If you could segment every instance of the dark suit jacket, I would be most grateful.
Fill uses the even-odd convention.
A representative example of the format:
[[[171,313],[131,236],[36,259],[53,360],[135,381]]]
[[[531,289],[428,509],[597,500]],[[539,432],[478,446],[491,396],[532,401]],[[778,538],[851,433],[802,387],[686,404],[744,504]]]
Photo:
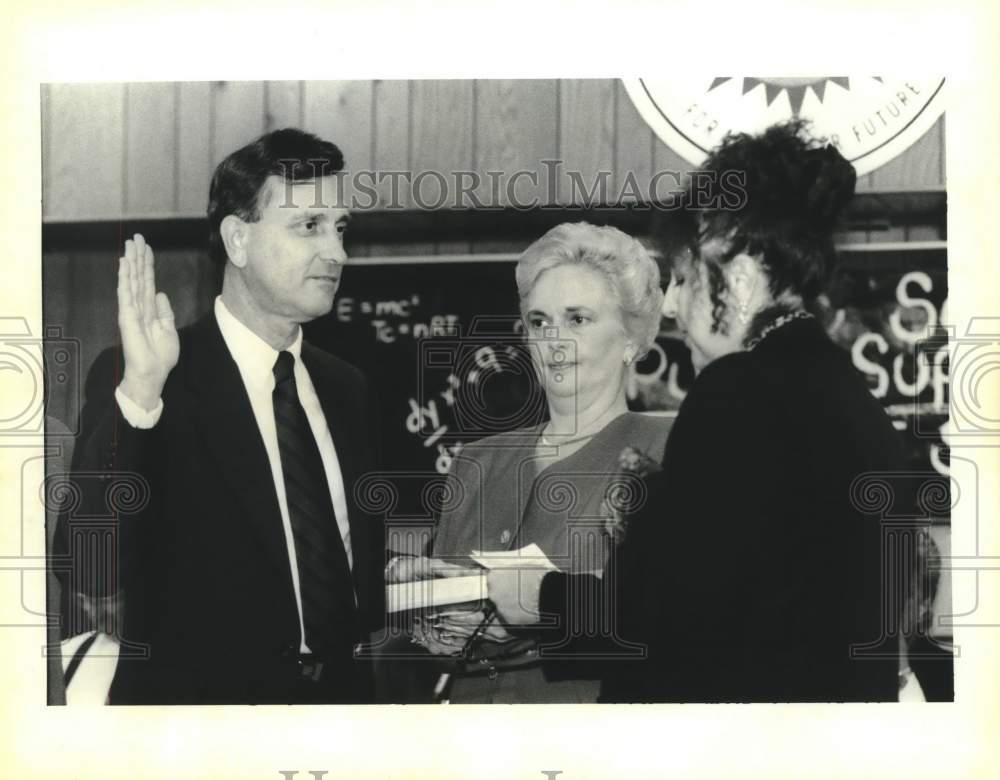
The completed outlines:
[[[285,537],[267,455],[239,371],[225,344],[213,313],[180,332],[180,357],[163,390],[163,415],[153,430],[134,430],[123,418],[107,385],[98,398],[87,398],[75,466],[76,472],[134,472],[147,481],[148,502],[118,513],[117,582],[83,582],[79,544],[72,545],[78,588],[124,589],[125,614],[120,636],[126,643],[111,692],[112,703],[242,703],[299,701],[301,685],[295,659],[301,641]],[[346,586],[339,595],[342,644],[327,662],[322,680],[310,690],[310,701],[368,701],[371,695],[369,665],[352,661],[352,647],[377,625],[382,609],[382,533],[357,504],[352,487],[371,467],[375,440],[373,409],[364,376],[352,365],[303,343],[301,354],[316,390],[335,444],[347,494],[354,561],[353,576],[358,606]],[[81,479],[84,506],[99,510],[108,502],[91,479]],[[129,657],[148,646],[147,659]]]
[[[842,350],[831,343],[815,320],[796,320],[772,332],[754,350],[730,355],[713,362],[700,374],[681,407],[665,448],[662,472],[651,479],[647,504],[631,521],[605,580],[603,602],[613,604],[619,623],[619,638],[645,647],[645,659],[605,663],[601,698],[606,701],[893,701],[897,694],[896,636],[887,636],[887,614],[893,610],[886,578],[901,575],[884,566],[881,512],[865,510],[853,481],[872,471],[891,484],[904,468],[903,441]],[[571,599],[572,578],[547,575],[541,593],[542,611],[560,615]],[[856,653],[866,645],[889,656]]]

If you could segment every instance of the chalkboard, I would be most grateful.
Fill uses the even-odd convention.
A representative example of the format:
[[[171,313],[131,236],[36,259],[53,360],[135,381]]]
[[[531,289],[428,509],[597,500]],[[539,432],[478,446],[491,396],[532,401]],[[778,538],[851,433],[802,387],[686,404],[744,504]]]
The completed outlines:
[[[535,381],[520,330],[513,260],[480,259],[472,255],[438,263],[430,257],[404,263],[374,257],[347,268],[333,314],[307,326],[306,338],[362,368],[372,381],[382,413],[382,455],[386,470],[443,474],[464,443],[504,430],[510,430],[543,421],[547,413],[543,395]],[[947,471],[947,457],[939,432],[948,415],[947,350],[940,323],[946,318],[947,262],[943,245],[917,246],[911,248],[844,251],[841,266],[816,312],[833,340],[850,353],[852,360],[907,442],[912,469]],[[676,412],[695,376],[687,349],[676,337],[672,322],[665,319],[654,349],[633,368],[628,385],[629,405],[636,410]]]
[[[850,353],[854,366],[863,374],[874,396],[880,400],[906,442],[911,470],[948,473],[948,454],[942,440],[942,427],[948,422],[949,394],[949,354],[954,345],[949,343],[947,304],[948,290],[946,249],[936,247],[888,252],[850,252],[830,288],[828,305],[821,312],[826,328],[832,339]]]
[[[347,268],[331,315],[306,326],[306,339],[360,367],[369,378],[381,412],[381,460],[387,471],[433,476],[447,473],[453,456],[469,441],[535,424],[547,415],[543,395],[534,378],[521,333],[513,262],[481,262],[470,256],[466,262],[438,263],[429,258],[414,264],[364,263]],[[393,479],[405,507],[421,490],[420,479]]]

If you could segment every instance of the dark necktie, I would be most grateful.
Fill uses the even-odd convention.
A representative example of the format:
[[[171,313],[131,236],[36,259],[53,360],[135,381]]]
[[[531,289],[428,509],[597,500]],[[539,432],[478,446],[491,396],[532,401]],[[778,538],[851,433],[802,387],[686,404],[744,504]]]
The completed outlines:
[[[276,382],[272,397],[287,504],[296,552],[306,643],[313,654],[328,651],[335,645],[353,641],[345,612],[345,602],[354,603],[349,566],[338,526],[320,453],[304,410],[299,401],[294,374],[294,355],[284,350],[278,355],[273,371]]]

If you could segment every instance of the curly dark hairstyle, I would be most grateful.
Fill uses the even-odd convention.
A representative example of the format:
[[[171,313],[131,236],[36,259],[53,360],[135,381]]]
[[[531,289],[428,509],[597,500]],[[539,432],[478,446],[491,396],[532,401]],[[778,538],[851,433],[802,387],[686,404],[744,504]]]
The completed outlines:
[[[340,149],[334,144],[304,131],[294,128],[285,128],[268,133],[228,155],[216,168],[210,186],[208,209],[210,255],[221,267],[228,257],[220,234],[221,221],[231,213],[250,223],[260,218],[259,197],[268,176],[278,176],[291,181],[310,181],[320,176],[333,175],[343,170],[344,160]]]
[[[685,195],[687,208],[669,213],[656,231],[662,255],[671,263],[685,256],[706,264],[713,308],[713,324],[716,330],[724,326],[726,280],[721,268],[740,253],[761,257],[774,298],[788,292],[801,297],[809,306],[825,286],[835,262],[833,231],[844,208],[853,196],[856,180],[855,168],[832,146],[823,144],[810,136],[808,123],[800,119],[772,126],[759,135],[729,134],[711,154],[690,181]],[[724,251],[709,258],[701,249],[711,239],[719,239]],[[774,309],[760,314],[749,330],[752,334],[775,315]]]

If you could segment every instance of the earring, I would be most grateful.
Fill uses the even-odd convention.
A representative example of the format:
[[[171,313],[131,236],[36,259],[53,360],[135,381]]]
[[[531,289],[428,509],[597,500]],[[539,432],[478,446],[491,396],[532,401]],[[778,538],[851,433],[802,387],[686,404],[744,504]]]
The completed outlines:
[[[632,347],[628,347],[625,351],[623,358],[624,363],[627,365],[631,364],[635,356],[635,351]]]
[[[738,316],[742,324],[746,325],[749,321],[748,303],[745,301],[739,304]]]

